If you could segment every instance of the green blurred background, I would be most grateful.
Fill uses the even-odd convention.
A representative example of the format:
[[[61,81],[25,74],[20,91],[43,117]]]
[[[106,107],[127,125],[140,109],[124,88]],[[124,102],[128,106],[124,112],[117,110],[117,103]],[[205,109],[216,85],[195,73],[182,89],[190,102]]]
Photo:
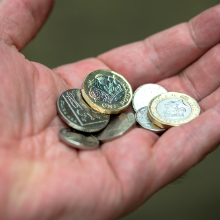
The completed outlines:
[[[74,62],[85,58],[92,57],[118,46],[143,39],[148,36],[174,25],[188,20],[202,11],[219,3],[219,0],[116,0],[74,0],[57,0],[51,15],[47,22],[38,35],[23,51],[27,59],[41,63],[51,68],[68,63]],[[136,211],[123,219],[124,220],[142,219],[163,220],[220,220],[220,160],[220,149],[219,149],[207,156],[205,160],[191,170],[180,179],[161,190]]]

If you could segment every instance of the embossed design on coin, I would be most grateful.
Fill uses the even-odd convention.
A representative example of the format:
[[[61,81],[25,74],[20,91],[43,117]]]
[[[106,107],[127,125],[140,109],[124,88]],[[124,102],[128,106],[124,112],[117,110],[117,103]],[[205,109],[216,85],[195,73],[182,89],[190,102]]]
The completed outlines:
[[[200,112],[200,108],[197,102],[191,97],[187,95],[180,93],[172,92],[168,92],[170,93],[164,93],[157,96],[150,101],[148,111],[148,115],[151,121],[158,126],[162,128],[169,128],[173,126],[178,126],[188,122],[199,116]]]
[[[115,79],[111,77],[103,76],[97,77],[99,78],[94,79],[93,83],[88,86],[91,87],[89,91],[90,97],[92,97],[95,101],[96,102],[97,100],[110,104],[115,104],[121,102],[125,95],[125,92],[123,88],[119,82]]]
[[[98,131],[102,129],[108,124],[110,117],[109,115],[101,114],[101,113],[94,110],[88,106],[82,98],[80,89],[71,89],[73,90],[68,90],[62,93],[58,99],[57,103],[58,107],[58,111],[62,119],[71,127],[81,131],[88,132],[94,132]]]
[[[167,99],[160,102],[157,107],[157,112],[162,116],[167,119],[172,120],[180,120],[189,117],[189,114],[190,116],[192,110],[190,105],[185,101],[180,99],[172,98],[168,99]]]
[[[132,129],[136,122],[135,119],[134,114],[129,112],[130,113],[122,113],[119,115],[112,115],[109,123],[107,127],[103,130],[95,134],[94,134],[101,142],[105,142],[110,141],[122,136],[131,129]]]
[[[151,99],[158,95],[162,93],[166,93],[167,91],[166,89],[161,86],[160,86],[156,84],[145,84],[136,89],[136,91],[134,93],[132,101],[132,105],[135,111],[136,111],[141,108],[148,105]]]
[[[60,130],[59,135],[60,140],[62,141],[69,146],[79,149],[86,150],[90,150],[97,149],[99,146],[99,142],[97,138],[90,134],[86,133],[82,133],[73,129],[69,128],[65,128]]]
[[[161,128],[152,123],[147,114],[148,108],[147,106],[140,108],[136,113],[135,117],[137,122],[144,128],[155,133],[161,133],[165,131],[165,129],[163,128]]]
[[[104,70],[100,69],[102,70],[97,70],[92,72],[88,74],[83,83],[82,96],[91,107],[97,111],[107,114],[117,114],[125,110],[129,105],[132,99],[133,94],[132,89],[130,85],[124,77],[117,73],[113,71],[109,70]]]

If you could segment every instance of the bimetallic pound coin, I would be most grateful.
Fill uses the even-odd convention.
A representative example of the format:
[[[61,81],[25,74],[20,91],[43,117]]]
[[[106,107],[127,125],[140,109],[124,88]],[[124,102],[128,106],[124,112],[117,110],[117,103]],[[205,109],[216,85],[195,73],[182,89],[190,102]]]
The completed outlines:
[[[127,112],[129,113],[122,113],[118,115],[112,115],[110,121],[108,125],[105,129],[101,131],[94,135],[102,142],[105,142],[110,141],[122,136],[127,132],[134,127],[135,123],[136,123],[135,118],[133,113]]]
[[[145,107],[143,107],[138,110],[137,111],[135,117],[137,122],[144,128],[155,133],[161,133],[165,131],[167,129],[161,128],[152,123],[149,118],[147,114],[148,108],[146,105]]]
[[[200,108],[197,102],[191,97],[187,95],[180,93],[172,92],[168,92],[170,93],[164,93],[157,96],[153,98],[150,102],[148,106],[148,115],[151,121],[156,125],[162,128],[169,128],[174,126],[178,126],[188,122],[199,116],[200,112]]]
[[[97,138],[90,134],[86,133],[80,133],[80,132],[70,128],[65,128],[60,130],[59,135],[60,140],[69,146],[79,149],[86,150],[90,150],[97,149],[99,146],[99,142]]]
[[[88,74],[83,83],[83,88],[82,93],[83,97],[88,104],[95,110],[105,114],[117,114],[123,111],[128,107],[131,102],[133,94],[131,85],[128,82],[123,76],[113,71],[109,70],[104,70],[100,69],[92,72]]]
[[[59,113],[62,119],[71,127],[77,130],[87,132],[96,132],[104,128],[108,123],[110,119],[109,115],[102,114],[89,107],[83,99],[81,95],[81,91],[78,89],[72,89],[64,92],[60,95],[57,102],[58,110]]]
[[[140,86],[134,93],[132,101],[132,105],[134,110],[136,111],[145,106],[149,106],[148,105],[151,99],[158,95],[162,93],[167,93],[167,90],[161,86],[160,86],[156,84],[147,84]]]

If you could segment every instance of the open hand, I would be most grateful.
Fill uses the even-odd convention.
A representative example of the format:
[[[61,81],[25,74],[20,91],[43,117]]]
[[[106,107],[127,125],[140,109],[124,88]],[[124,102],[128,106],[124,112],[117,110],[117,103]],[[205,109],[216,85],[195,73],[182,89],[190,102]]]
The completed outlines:
[[[181,24],[150,37],[142,42],[138,42],[118,48],[101,55],[97,58],[88,59],[72,64],[62,66],[52,70],[40,64],[28,61],[19,51],[34,37],[46,18],[53,4],[53,0],[5,0],[0,2],[0,80],[0,89],[1,93],[0,104],[0,210],[0,218],[5,220],[48,219],[80,219],[93,220],[115,219],[129,213],[137,208],[159,189],[177,178],[201,160],[210,152],[216,148],[220,142],[220,76],[220,5],[210,9],[197,16],[188,23]],[[61,128],[66,126],[57,115],[56,101],[61,93],[67,89],[80,88],[85,77],[88,73],[97,69],[111,69],[123,75],[131,83],[133,90],[145,83],[156,83],[171,91],[186,93],[198,101],[202,110],[202,114],[194,120],[184,125],[170,129],[160,137],[152,132],[140,128],[136,128],[120,138],[102,145],[99,149],[92,151],[79,151],[69,147],[58,140],[58,133]]]

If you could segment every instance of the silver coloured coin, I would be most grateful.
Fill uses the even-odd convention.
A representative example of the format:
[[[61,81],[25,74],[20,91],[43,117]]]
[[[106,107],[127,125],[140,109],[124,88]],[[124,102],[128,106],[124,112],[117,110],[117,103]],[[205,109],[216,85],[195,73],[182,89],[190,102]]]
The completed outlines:
[[[136,111],[142,107],[147,106],[148,106],[149,103],[151,99],[158,95],[162,93],[166,93],[167,91],[166,89],[161,86],[160,86],[156,84],[145,84],[141,86],[140,86],[135,92],[133,96],[132,103],[132,105],[135,111]]]
[[[97,149],[99,146],[99,142],[97,138],[90,134],[86,133],[82,133],[73,129],[69,128],[65,128],[60,130],[59,135],[60,140],[62,141],[69,146],[79,149],[84,150],[90,150]]]
[[[99,131],[105,127],[106,127],[110,119],[110,116],[96,111],[89,107],[83,99],[81,93],[82,92],[78,89],[72,89],[64,92],[60,95],[57,102],[58,110],[59,113],[62,119],[71,127],[77,130],[87,132],[95,132]]]
[[[155,133],[161,133],[165,131],[167,129],[161,128],[153,124],[150,120],[147,114],[148,108],[147,106],[144,107],[140,108],[136,113],[135,117],[137,122],[144,128]]]
[[[161,101],[157,106],[157,112],[163,117],[168,120],[181,120],[185,119],[189,117],[192,111],[190,104],[183,100],[176,98],[171,98]]]
[[[136,123],[135,118],[133,113],[127,112],[129,113],[122,113],[118,115],[111,115],[111,118],[109,123],[107,127],[103,130],[95,134],[95,135],[101,142],[105,142],[113,140],[122,136],[127,132],[133,128]]]

